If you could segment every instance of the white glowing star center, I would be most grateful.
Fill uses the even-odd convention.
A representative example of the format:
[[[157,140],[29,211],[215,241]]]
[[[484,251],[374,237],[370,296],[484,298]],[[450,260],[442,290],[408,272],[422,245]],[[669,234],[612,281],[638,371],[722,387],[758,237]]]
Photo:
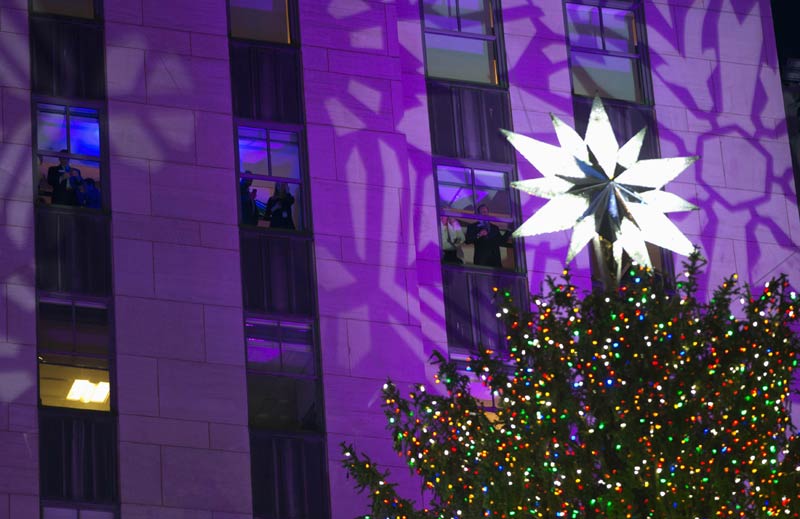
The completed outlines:
[[[542,174],[543,178],[513,182],[512,187],[551,200],[512,233],[516,237],[537,235],[573,228],[567,259],[568,264],[594,237],[599,236],[611,242],[616,263],[620,266],[623,249],[635,261],[644,266],[652,267],[645,241],[687,256],[693,251],[693,245],[664,214],[670,212],[697,210],[696,206],[677,196],[660,189],[696,161],[699,157],[685,157],[638,160],[646,131],[645,127],[620,148],[601,100],[595,97],[584,140],[569,126],[551,113],[560,148],[507,130],[502,131],[511,144]]]

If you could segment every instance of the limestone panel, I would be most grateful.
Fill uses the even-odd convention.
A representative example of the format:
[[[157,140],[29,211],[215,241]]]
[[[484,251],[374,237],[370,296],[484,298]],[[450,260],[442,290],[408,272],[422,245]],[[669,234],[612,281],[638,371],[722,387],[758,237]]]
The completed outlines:
[[[116,311],[119,316],[116,323],[117,337],[116,351],[127,354],[186,360],[201,360],[205,357],[203,330],[204,315],[202,305],[194,304],[119,296],[116,300]]]
[[[162,417],[233,424],[246,424],[247,404],[244,371],[237,367],[231,366],[169,360],[160,360],[158,369],[160,413]]]
[[[163,447],[163,495],[165,505],[181,507],[200,507],[207,510],[224,511],[246,513],[252,510],[250,485],[241,483],[248,481],[250,476],[249,456],[245,453],[216,451],[170,447]]]

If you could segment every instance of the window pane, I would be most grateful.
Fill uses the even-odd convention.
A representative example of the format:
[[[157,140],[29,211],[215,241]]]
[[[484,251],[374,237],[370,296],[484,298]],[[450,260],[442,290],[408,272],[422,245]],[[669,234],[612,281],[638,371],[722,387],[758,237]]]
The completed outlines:
[[[231,36],[237,38],[290,44],[289,14],[287,0],[230,0],[230,16]]]
[[[574,94],[592,97],[597,94],[604,97],[640,103],[643,102],[639,81],[637,62],[633,59],[571,51],[571,70]]]
[[[76,351],[81,353],[98,354],[108,354],[109,348],[110,334],[108,326],[108,313],[107,308],[97,307],[75,306],[76,324]]]
[[[496,268],[513,269],[515,265],[513,250],[513,243],[511,239],[512,225],[500,222],[492,222],[484,220],[473,219],[458,221],[465,230],[465,243],[463,247],[464,264]]]
[[[276,340],[270,340],[259,338],[247,337],[247,358],[248,368],[276,373],[281,371],[281,358],[280,343]]]
[[[282,349],[283,371],[289,373],[311,375],[315,374],[313,348],[313,338],[311,326],[305,323],[296,323],[282,322]]]
[[[486,205],[488,210],[488,214],[492,216],[510,218],[511,216],[511,207],[510,194],[506,186],[505,173],[479,170],[475,170],[475,192],[476,204],[481,205]]]
[[[458,22],[457,15],[456,0],[424,0],[423,4],[425,27],[434,29],[458,31]]]
[[[603,8],[603,22],[605,46],[606,50],[627,53],[636,53],[634,31],[635,29],[633,11]]]
[[[461,127],[457,122],[456,115],[456,101],[453,88],[449,86],[436,83],[428,83],[427,93],[428,93],[429,116],[431,127],[431,143],[434,154],[453,157],[458,156],[458,144],[461,139],[460,135]]]
[[[506,174],[502,172],[489,171],[485,170],[474,170],[475,178],[475,186],[490,188],[497,190],[506,189]]]
[[[597,7],[566,3],[567,23],[567,28],[569,36],[569,43],[573,46],[602,49],[602,44],[600,26],[599,10]]]
[[[444,268],[443,279],[448,341],[449,347],[474,352],[480,347],[498,349],[505,347],[505,327],[496,316],[498,306],[493,288],[497,287],[501,291],[509,291],[512,297],[520,306],[524,306],[527,292],[527,283],[524,276],[508,275],[499,275],[491,272],[479,272],[462,269]]]
[[[256,225],[260,227],[280,229],[303,229],[302,196],[301,185],[296,183],[278,182],[251,177],[240,179],[241,222],[246,225]]]
[[[63,304],[44,302],[40,302],[37,323],[37,343],[39,350],[53,350],[65,352],[74,352],[73,307],[69,304]]]
[[[110,414],[79,411],[67,411],[44,408],[39,411],[39,434],[41,498],[54,500],[88,502],[103,504],[116,502],[117,494],[117,446],[115,421]],[[84,509],[80,517],[87,517]]]
[[[492,34],[492,24],[489,0],[459,0],[459,10],[462,32],[467,32],[483,34]]]
[[[39,388],[41,405],[46,406],[105,411],[110,411],[110,387],[108,370],[58,364],[60,362],[71,361],[78,365],[85,360],[87,364],[98,363],[95,359],[71,357],[48,355],[40,355],[39,372]]]
[[[78,519],[78,510],[69,508],[64,508],[44,507],[42,517],[44,519]]]
[[[98,115],[97,111],[92,109],[78,108],[70,108],[70,153],[78,155],[87,155],[96,157],[100,157],[100,133]]]
[[[104,43],[103,28],[101,24],[74,23],[67,20],[35,16],[30,18],[31,46],[31,84],[33,93],[55,97],[81,99],[101,99],[105,97]]]
[[[286,314],[307,316],[312,312],[313,290],[311,283],[311,259],[310,242],[305,239],[292,239],[260,232],[248,232],[243,229],[240,233],[240,244],[242,264],[242,286],[245,308],[249,311],[261,313]]]
[[[448,344],[451,348],[461,348],[469,350],[474,347],[473,331],[472,300],[469,288],[469,273],[462,269],[443,269],[443,284]]]
[[[471,187],[467,186],[461,186],[442,184],[438,184],[439,203],[439,207],[449,213],[455,212],[465,214],[473,215],[475,212],[475,207],[473,201],[473,191]]]
[[[37,112],[37,150],[60,152],[67,152],[66,111],[65,107],[54,105],[39,105]]]
[[[269,149],[271,157],[271,176],[295,179],[300,179],[300,153],[297,133],[277,131],[272,130],[268,133],[270,138]]]
[[[321,426],[321,409],[317,402],[317,382],[313,379],[299,379],[269,375],[260,375],[252,372],[247,375],[249,417],[250,425],[254,427],[285,431],[298,430],[319,430]]]
[[[109,221],[105,215],[93,211],[65,212],[52,208],[39,207],[35,212],[36,264],[37,289],[55,292],[68,292],[98,296],[108,295],[110,288],[110,256],[108,242],[110,234]]]
[[[261,431],[251,431],[251,456],[253,499],[253,509],[256,517],[263,519],[314,519],[328,516],[327,510],[328,506],[324,443],[321,438],[291,438],[271,436]]]
[[[269,160],[267,150],[267,131],[259,128],[238,127],[238,144],[239,150],[240,172],[260,175],[269,176]]]
[[[425,37],[426,41],[426,63],[428,76],[433,77],[490,84],[497,84],[496,63],[494,48],[494,42],[458,36],[453,36],[427,33]]]
[[[437,182],[442,183],[442,182],[464,184],[471,184],[470,173],[470,169],[461,167],[440,165],[436,168],[437,174]]]
[[[84,207],[98,209],[102,208],[102,191],[100,163],[95,161],[77,160],[64,157],[39,156],[39,169],[37,200],[39,204],[53,204]]]
[[[94,4],[93,0],[32,0],[31,7],[34,12],[52,14],[91,19],[94,18]]]
[[[508,93],[503,91],[482,91],[483,114],[488,140],[488,150],[483,150],[483,157],[493,162],[513,163],[513,149],[499,129],[507,129],[511,127],[510,107]]]
[[[465,240],[465,232],[459,221],[455,217],[445,215],[440,217],[439,227],[442,251],[442,261],[445,263],[460,264],[464,263],[463,259],[464,255],[463,251],[463,247]]]

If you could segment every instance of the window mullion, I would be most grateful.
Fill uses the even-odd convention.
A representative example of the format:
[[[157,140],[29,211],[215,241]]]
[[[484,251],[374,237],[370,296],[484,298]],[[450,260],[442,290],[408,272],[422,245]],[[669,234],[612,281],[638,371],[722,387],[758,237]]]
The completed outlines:
[[[604,10],[602,7],[598,7],[598,16],[600,28],[601,43],[602,45],[603,51],[607,51],[605,38],[604,21]]]

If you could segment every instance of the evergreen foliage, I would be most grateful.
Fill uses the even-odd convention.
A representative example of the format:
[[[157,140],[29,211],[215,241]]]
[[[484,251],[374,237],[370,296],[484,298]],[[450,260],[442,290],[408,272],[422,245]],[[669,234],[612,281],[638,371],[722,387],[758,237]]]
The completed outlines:
[[[507,322],[507,343],[470,360],[467,374],[438,354],[433,357],[440,367],[436,387],[415,386],[405,398],[390,380],[384,387],[384,409],[396,450],[420,479],[431,501],[421,506],[398,495],[395,487],[368,456],[343,443],[344,465],[358,488],[371,496],[371,518],[443,519],[458,518],[742,518],[800,518],[800,441],[787,409],[800,346],[795,327],[798,318],[796,297],[784,276],[772,280],[756,295],[732,275],[717,289],[709,303],[698,301],[698,276],[703,263],[696,253],[686,265],[685,277],[670,294],[644,270],[630,269],[620,287],[579,296],[566,271],[562,281],[548,280],[548,294],[535,297],[532,314],[519,315],[506,293],[498,316]],[[472,396],[470,385],[482,383],[492,390],[495,403],[482,402]]]

